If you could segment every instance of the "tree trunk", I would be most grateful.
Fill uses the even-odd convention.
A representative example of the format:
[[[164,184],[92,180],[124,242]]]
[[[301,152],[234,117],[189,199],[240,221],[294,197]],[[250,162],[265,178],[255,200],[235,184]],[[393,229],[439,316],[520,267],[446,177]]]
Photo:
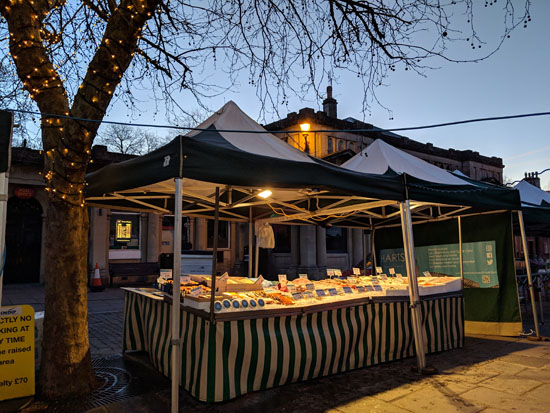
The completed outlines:
[[[45,271],[46,301],[44,325],[43,349],[39,381],[43,395],[51,399],[89,393],[96,382],[91,363],[88,334],[87,307],[87,244],[89,220],[87,208],[69,204],[52,198],[47,209],[46,226],[46,266]]]
[[[51,30],[48,25],[44,26],[44,17],[65,3],[45,0],[0,2],[0,15],[7,20],[9,31],[9,46],[19,78],[32,99],[36,102],[42,114],[54,114],[42,116],[41,125],[44,154],[44,176],[49,197],[46,221],[45,276],[46,290],[43,347],[39,381],[39,387],[43,395],[50,399],[61,398],[89,393],[95,382],[90,355],[87,316],[87,265],[88,217],[83,195],[85,174],[91,157],[91,147],[99,126],[98,122],[88,122],[80,119],[101,120],[123,75],[132,61],[143,28],[159,4],[160,0],[109,2],[110,15],[101,16],[107,22],[102,40],[90,62],[84,78],[74,97],[70,100],[52,57],[51,44],[42,37]],[[65,119],[66,115],[77,119]],[[94,2],[89,2],[88,7],[92,7]]]

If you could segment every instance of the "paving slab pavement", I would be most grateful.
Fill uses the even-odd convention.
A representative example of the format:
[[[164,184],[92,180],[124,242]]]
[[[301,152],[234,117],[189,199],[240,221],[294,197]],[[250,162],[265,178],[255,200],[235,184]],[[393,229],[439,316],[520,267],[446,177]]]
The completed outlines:
[[[88,322],[91,357],[101,357],[121,353],[122,349],[123,316],[124,302],[124,291],[119,288],[107,288],[100,292],[88,292]],[[44,310],[44,286],[39,284],[8,284],[3,287],[2,306],[27,304],[32,306],[36,312]]]

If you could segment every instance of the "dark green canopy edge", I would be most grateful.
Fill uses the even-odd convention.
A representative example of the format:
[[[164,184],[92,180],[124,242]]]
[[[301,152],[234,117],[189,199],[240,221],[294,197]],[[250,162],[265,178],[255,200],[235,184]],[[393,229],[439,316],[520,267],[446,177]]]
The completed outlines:
[[[434,202],[456,205],[461,205],[470,206],[480,210],[493,210],[498,209],[515,210],[520,209],[520,198],[519,191],[512,189],[461,177],[464,180],[469,184],[462,185],[448,185],[424,181],[409,175],[404,174],[404,179],[406,180],[407,194],[408,199],[417,201]]]
[[[364,174],[347,170],[313,158],[314,162],[301,162],[254,154],[239,149],[228,143],[216,130],[212,129],[200,133],[194,137],[180,136],[164,146],[146,155],[120,163],[108,165],[100,170],[87,175],[86,197],[99,196],[112,192],[132,189],[179,177],[226,185],[275,188],[299,188],[326,189],[340,194],[360,195],[380,199],[403,200],[405,195],[399,178]]]
[[[405,174],[400,176],[390,171],[382,176],[351,171],[311,157],[314,162],[302,162],[249,153],[236,147],[226,140],[212,125],[208,130],[199,133],[193,137],[179,136],[164,146],[146,155],[123,162],[109,165],[87,176],[86,197],[96,197],[113,192],[128,190],[179,177],[226,185],[272,188],[307,188],[325,190],[339,194],[364,196],[384,200],[401,201],[407,199],[445,204],[471,206],[482,209],[520,209],[519,191],[470,180],[463,186],[437,184],[421,180]]]

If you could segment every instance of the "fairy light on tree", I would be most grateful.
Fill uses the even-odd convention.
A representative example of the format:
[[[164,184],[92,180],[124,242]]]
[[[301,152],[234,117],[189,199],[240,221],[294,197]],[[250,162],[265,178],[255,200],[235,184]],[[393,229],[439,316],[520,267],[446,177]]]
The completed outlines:
[[[272,2],[214,0],[193,3],[182,0],[0,0],[0,43],[10,52],[0,57],[1,75],[11,80],[9,86],[1,89],[0,104],[9,107],[16,100],[31,99],[43,115],[40,121],[42,146],[45,150],[43,175],[49,200],[46,223],[46,314],[39,384],[45,397],[60,397],[88,392],[95,384],[90,359],[86,313],[88,217],[84,202],[85,174],[91,160],[91,148],[100,124],[77,119],[102,120],[114,98],[121,100],[131,109],[137,107],[131,92],[137,88],[150,90],[153,100],[162,101],[171,115],[184,110],[170,92],[183,91],[194,97],[204,108],[204,99],[222,93],[236,83],[236,74],[246,69],[263,105],[285,103],[290,93],[302,94],[305,89],[313,89],[319,94],[329,74],[348,71],[363,78],[365,96],[372,96],[372,91],[393,70],[408,70],[422,72],[428,68],[427,59],[444,56],[450,41],[463,41],[477,49],[482,43],[473,25],[474,3],[470,0],[449,1],[443,6],[440,1],[403,0],[399,2],[336,0],[284,0]],[[516,26],[527,24],[529,17],[529,0],[498,1],[498,10],[504,13],[501,40],[507,38]],[[227,73],[227,84],[213,85],[202,73],[205,67],[216,67],[222,60]],[[468,34],[456,29],[455,16],[469,18]],[[470,56],[469,60],[477,61],[490,56],[494,49]],[[420,44],[414,34],[420,32],[427,34]],[[487,5],[496,9],[494,0]]]

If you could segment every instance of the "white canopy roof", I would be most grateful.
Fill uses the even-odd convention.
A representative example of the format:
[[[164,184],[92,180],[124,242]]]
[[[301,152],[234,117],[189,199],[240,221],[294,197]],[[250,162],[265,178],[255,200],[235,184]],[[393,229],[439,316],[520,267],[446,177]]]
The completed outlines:
[[[199,129],[204,129],[214,126],[223,137],[231,144],[241,150],[254,154],[289,160],[314,163],[314,161],[305,153],[295,148],[268,132],[259,124],[242,111],[233,101],[230,101],[197,127]],[[200,131],[195,130],[188,133],[186,136],[193,136],[198,135]],[[243,132],[223,132],[223,130],[237,130]],[[243,133],[246,131],[260,132],[258,133]]]
[[[390,169],[399,174],[405,173],[420,179],[431,182],[452,185],[467,185],[468,183],[447,171],[392,146],[380,139],[377,139],[369,146],[343,164],[342,167],[359,172],[375,174],[383,174]]]
[[[540,206],[542,203],[544,201],[550,204],[550,194],[524,180],[523,180],[514,186],[515,189],[519,190],[522,203],[525,203],[533,205]]]

